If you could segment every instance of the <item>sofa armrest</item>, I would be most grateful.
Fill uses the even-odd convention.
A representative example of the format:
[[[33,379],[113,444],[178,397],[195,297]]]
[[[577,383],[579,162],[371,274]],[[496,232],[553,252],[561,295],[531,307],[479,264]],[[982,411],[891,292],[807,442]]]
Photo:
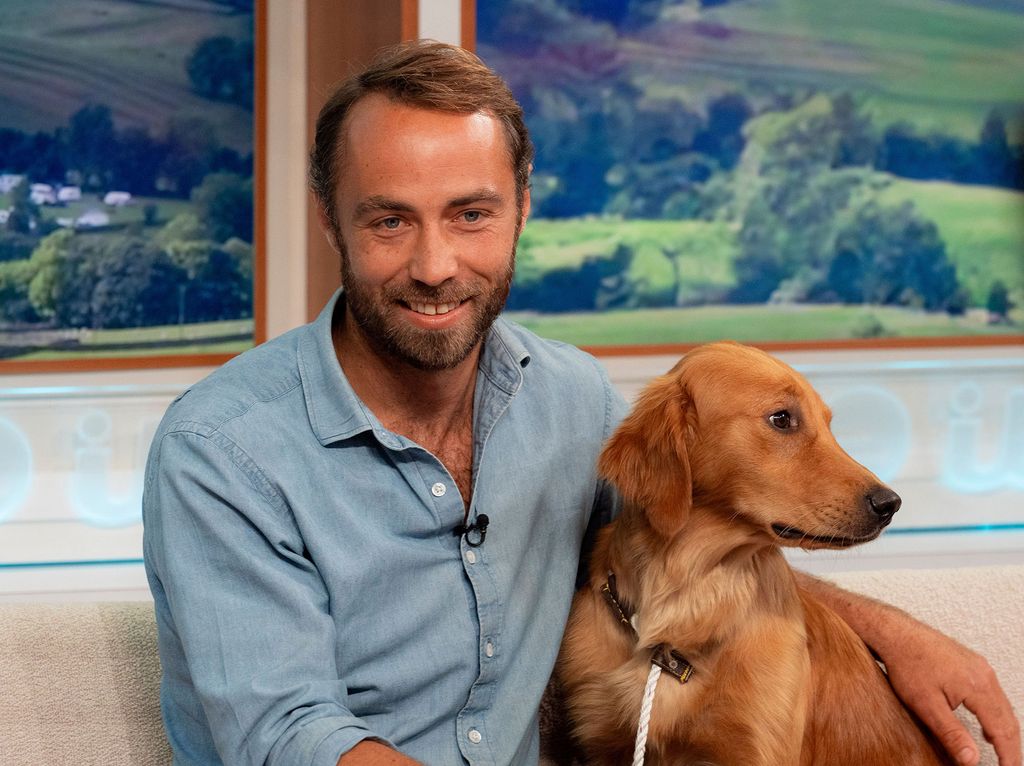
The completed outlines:
[[[894,605],[961,642],[986,658],[994,669],[1018,716],[1024,711],[1024,565],[961,568],[880,570],[837,573],[823,576],[841,587]],[[985,742],[976,719],[962,708],[958,714],[982,748],[981,766],[995,766],[997,762],[994,750]]]
[[[172,759],[164,733],[159,706],[160,670],[153,605],[148,602],[93,602],[89,603],[0,603],[0,719],[4,733],[0,737],[0,763],[10,766],[67,763],[128,764],[135,766],[166,766]]]

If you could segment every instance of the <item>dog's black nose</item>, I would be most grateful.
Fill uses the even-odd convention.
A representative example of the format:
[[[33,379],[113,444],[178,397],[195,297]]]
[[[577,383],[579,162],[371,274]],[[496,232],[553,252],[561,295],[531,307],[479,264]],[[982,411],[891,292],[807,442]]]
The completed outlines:
[[[884,520],[890,519],[899,510],[902,501],[899,495],[887,487],[880,487],[875,488],[869,492],[866,498],[872,511],[879,517]]]

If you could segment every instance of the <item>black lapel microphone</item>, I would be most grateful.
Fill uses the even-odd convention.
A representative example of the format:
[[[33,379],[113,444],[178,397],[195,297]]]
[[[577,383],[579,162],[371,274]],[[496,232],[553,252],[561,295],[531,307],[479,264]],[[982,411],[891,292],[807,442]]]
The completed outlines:
[[[468,525],[460,524],[454,528],[453,535],[459,537],[464,535],[468,545],[472,547],[479,547],[485,540],[490,518],[485,514],[479,514],[474,522]]]

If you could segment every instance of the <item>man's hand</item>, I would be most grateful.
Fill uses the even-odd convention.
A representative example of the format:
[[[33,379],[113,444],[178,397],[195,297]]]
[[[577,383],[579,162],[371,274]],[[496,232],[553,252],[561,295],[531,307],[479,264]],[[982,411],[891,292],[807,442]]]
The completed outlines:
[[[962,766],[975,766],[980,760],[978,748],[954,712],[962,704],[977,717],[987,740],[991,742],[1003,766],[1022,766],[1019,723],[990,665],[984,658],[942,634],[903,615],[908,622],[901,638],[888,643],[884,652],[878,651],[894,689],[901,698],[936,735],[942,744]]]
[[[421,766],[418,761],[412,759],[379,742],[364,739],[348,752],[342,755],[336,766]]]
[[[885,665],[891,683],[897,694],[934,734],[961,766],[976,766],[980,759],[978,746],[953,712],[962,704],[978,718],[985,737],[994,747],[1001,766],[1022,766],[1020,724],[990,665],[984,658],[955,641],[895,608],[798,573],[799,583],[835,610],[876,653]]]

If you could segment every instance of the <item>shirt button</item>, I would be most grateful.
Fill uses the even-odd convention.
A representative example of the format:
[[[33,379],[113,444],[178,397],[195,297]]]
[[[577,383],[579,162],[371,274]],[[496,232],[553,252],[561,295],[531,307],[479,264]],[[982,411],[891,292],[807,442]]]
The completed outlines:
[[[436,497],[440,497],[444,496],[446,492],[446,487],[444,483],[439,482],[434,484],[431,488],[432,494]]]
[[[468,732],[468,738],[472,744],[479,744],[482,740],[482,734],[478,730],[474,729],[470,729]]]
[[[487,641],[484,648],[485,654],[488,658],[492,658],[494,655],[494,646],[491,641]]]
[[[465,554],[465,558],[468,563],[472,565],[476,563],[476,553],[472,550],[467,550]]]

